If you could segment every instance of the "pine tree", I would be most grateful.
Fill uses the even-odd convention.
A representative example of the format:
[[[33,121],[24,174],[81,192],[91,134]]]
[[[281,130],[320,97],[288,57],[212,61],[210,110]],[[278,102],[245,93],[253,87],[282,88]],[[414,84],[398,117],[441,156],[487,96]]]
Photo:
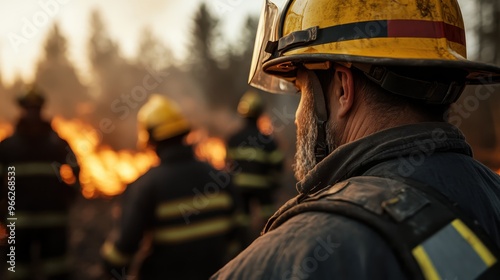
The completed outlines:
[[[143,67],[149,67],[158,70],[165,69],[174,64],[174,58],[172,53],[170,49],[157,38],[150,28],[145,28],[142,33],[139,42],[139,48],[137,56],[137,62]]]
[[[221,91],[221,81],[224,85],[224,79],[215,54],[215,42],[220,39],[218,32],[218,27],[219,21],[209,11],[205,3],[203,3],[198,10],[194,18],[192,33],[192,41],[189,50],[190,55],[189,57],[190,63],[189,68],[195,80],[205,92],[207,101],[209,106],[214,107],[220,103],[220,97],[224,95],[224,90]]]
[[[500,66],[500,2],[497,0],[477,0],[478,10],[482,13],[479,17],[479,23],[477,27],[477,31],[479,40],[479,53],[478,58],[482,61],[495,64]],[[488,146],[486,147],[495,147],[497,151],[488,154],[493,155],[492,163],[496,168],[500,168],[500,113],[498,109],[500,106],[499,88],[497,86],[495,91],[489,93],[492,95],[484,102],[490,107],[482,106],[478,109],[489,113],[487,118],[481,119],[482,124],[491,124],[491,135],[486,136],[487,140],[482,142]]]
[[[478,7],[477,9],[481,14],[479,17],[479,22],[476,29],[479,41],[479,52],[478,56],[479,60],[499,65],[500,63],[500,2],[496,0],[480,0],[476,2]]]
[[[42,59],[38,64],[35,76],[35,83],[43,90],[47,96],[46,110],[52,115],[60,115],[66,118],[70,118],[79,117],[85,113],[83,109],[85,103],[89,102],[89,98],[87,88],[81,83],[76,71],[72,64],[68,59],[66,54],[67,46],[66,38],[62,35],[57,24],[54,24],[45,42],[44,49],[44,55]]]
[[[108,128],[102,134],[102,142],[116,149],[132,149],[136,147],[137,139],[136,123],[137,112],[146,101],[149,94],[158,90],[163,82],[164,75],[151,77],[155,69],[136,61],[130,61],[123,57],[118,46],[108,33],[103,20],[98,12],[93,12],[90,19],[91,33],[87,46],[92,73],[92,90],[96,99],[93,123],[95,127],[101,128],[103,120]]]
[[[236,109],[238,101],[247,90],[251,88],[248,84],[248,77],[252,59],[254,42],[255,40],[258,22],[258,18],[248,16],[245,22],[245,25],[242,30],[241,36],[238,41],[232,46],[228,56],[229,65],[226,71],[226,75],[233,78],[227,80],[231,82],[231,93],[228,99],[232,108]]]
[[[497,110],[500,105],[500,99],[498,96],[498,87],[494,88],[489,85],[480,85],[472,87],[468,87],[457,102],[451,107],[460,120],[460,128],[466,136],[468,142],[472,147],[476,158],[488,165],[499,169],[500,165],[499,157],[500,151],[500,136],[500,115]],[[500,2],[497,0],[479,0],[473,2],[473,5],[466,6],[475,12],[464,10],[464,14],[470,13],[471,14],[479,13],[473,30],[476,34],[477,40],[477,54],[472,53],[468,55],[484,62],[500,65]],[[465,21],[474,19],[465,17]],[[477,96],[478,92],[481,96],[480,100]],[[489,96],[486,100],[482,96]],[[478,127],[483,128],[478,132]]]

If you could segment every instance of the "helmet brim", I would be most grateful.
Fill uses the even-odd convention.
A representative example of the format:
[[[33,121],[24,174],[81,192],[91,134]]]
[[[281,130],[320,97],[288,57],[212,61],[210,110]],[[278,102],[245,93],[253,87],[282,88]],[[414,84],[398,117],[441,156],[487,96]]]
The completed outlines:
[[[466,60],[450,60],[428,59],[402,59],[358,56],[338,54],[296,54],[275,58],[268,61],[263,64],[263,69],[267,74],[285,77],[294,75],[280,69],[294,69],[289,66],[307,63],[330,61],[332,62],[355,63],[360,63],[390,67],[427,68],[436,68],[436,71],[441,71],[447,69],[459,69],[464,70],[467,74],[463,77],[457,77],[457,80],[462,80],[467,84],[472,85],[491,84],[500,83],[500,67],[491,64]]]

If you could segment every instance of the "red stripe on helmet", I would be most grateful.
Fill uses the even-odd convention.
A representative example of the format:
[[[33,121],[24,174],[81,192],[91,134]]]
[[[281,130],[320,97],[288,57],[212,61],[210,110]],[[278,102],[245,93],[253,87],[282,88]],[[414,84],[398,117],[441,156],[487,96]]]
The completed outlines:
[[[388,20],[387,23],[388,37],[398,37],[433,38],[445,38],[450,41],[461,44],[465,46],[466,41],[464,29],[443,22],[416,20]]]

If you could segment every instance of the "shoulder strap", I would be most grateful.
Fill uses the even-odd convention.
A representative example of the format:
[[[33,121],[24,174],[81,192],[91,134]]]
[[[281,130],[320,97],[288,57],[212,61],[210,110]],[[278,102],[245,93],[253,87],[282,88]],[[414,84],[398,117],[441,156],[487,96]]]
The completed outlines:
[[[270,219],[264,231],[272,231],[294,216],[306,212],[326,212],[345,216],[369,226],[384,238],[401,261],[403,267],[412,279],[439,278],[448,278],[454,273],[462,279],[464,275],[469,275],[471,279],[492,279],[500,274],[500,254],[494,244],[476,225],[471,224],[467,218],[443,196],[424,184],[407,180],[365,176],[360,176],[344,181],[311,196],[300,196],[290,201]]]

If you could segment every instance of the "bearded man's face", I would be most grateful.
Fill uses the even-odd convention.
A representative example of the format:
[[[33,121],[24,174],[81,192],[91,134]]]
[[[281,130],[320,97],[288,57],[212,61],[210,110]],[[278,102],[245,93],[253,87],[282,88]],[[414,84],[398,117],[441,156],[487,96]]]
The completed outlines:
[[[315,118],[314,105],[314,99],[311,82],[309,80],[305,71],[299,71],[297,79],[297,86],[301,93],[301,99],[296,114],[297,135],[295,161],[293,167],[296,179],[300,181],[315,167],[316,161],[314,151],[316,141],[318,133],[317,130],[317,122]],[[330,152],[338,147],[338,126],[331,118],[326,124],[326,132],[327,142]]]

